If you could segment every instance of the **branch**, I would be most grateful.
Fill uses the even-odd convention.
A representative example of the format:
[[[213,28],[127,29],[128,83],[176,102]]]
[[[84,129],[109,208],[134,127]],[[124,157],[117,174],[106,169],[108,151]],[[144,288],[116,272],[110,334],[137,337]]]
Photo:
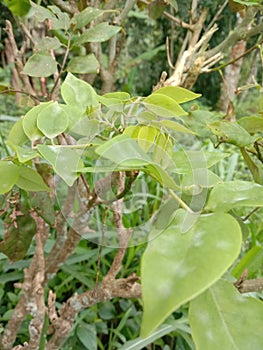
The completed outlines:
[[[62,306],[59,312],[60,316],[54,320],[52,326],[55,331],[51,338],[46,345],[46,350],[54,350],[61,349],[61,346],[69,335],[72,329],[73,323],[75,318],[78,313],[87,308],[100,302],[104,302],[116,297],[123,298],[141,298],[141,285],[137,283],[139,277],[132,275],[127,278],[115,279],[104,278],[102,282],[96,287],[94,289],[79,295],[75,294]]]
[[[241,23],[237,26],[236,27],[232,33],[228,35],[228,36],[225,40],[215,47],[209,50],[205,53],[205,59],[207,59],[214,56],[219,52],[225,52],[228,48],[232,46],[237,42],[241,40],[246,40],[250,37],[259,34],[263,31],[263,22],[256,26],[251,28],[252,29],[248,29],[248,25],[251,23],[255,16],[258,12],[258,8],[256,11],[253,7],[249,7],[247,11],[245,17]]]
[[[64,11],[72,15],[79,12],[78,8],[75,2],[76,1],[69,1],[71,2],[60,0],[53,0],[53,3],[63,11]]]

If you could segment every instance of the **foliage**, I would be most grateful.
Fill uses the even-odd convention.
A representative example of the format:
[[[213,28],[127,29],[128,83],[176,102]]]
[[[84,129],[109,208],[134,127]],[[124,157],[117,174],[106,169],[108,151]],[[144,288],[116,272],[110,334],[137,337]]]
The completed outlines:
[[[229,116],[202,109],[196,103],[201,95],[179,86],[160,85],[146,96],[132,96],[127,92],[113,92],[114,62],[110,62],[112,42],[119,43],[125,21],[105,5],[100,7],[71,7],[56,1],[46,7],[26,1],[28,7],[16,6],[16,1],[8,4],[15,15],[26,15],[29,21],[33,16],[38,23],[49,23],[49,37],[36,38],[25,63],[18,54],[16,70],[22,63],[21,90],[34,104],[12,127],[3,146],[0,163],[1,240],[0,245],[0,261],[2,272],[0,279],[2,336],[0,341],[2,349],[12,349],[14,344],[26,349],[26,342],[34,349],[141,349],[154,342],[156,348],[201,349],[246,349],[252,344],[255,349],[262,348],[263,338],[255,332],[263,325],[262,303],[257,292],[262,290],[262,226],[259,214],[263,205],[262,157],[261,153],[263,124],[261,112],[234,120]],[[159,19],[168,5],[155,0],[148,11],[152,21]],[[92,77],[100,69],[101,84],[97,84]],[[8,39],[13,39],[11,22],[7,22]],[[151,59],[162,48],[156,47],[145,60]],[[173,10],[177,12],[177,1],[168,1]],[[253,8],[254,2],[234,1]],[[6,85],[5,93],[14,93],[14,89]],[[248,297],[243,294],[252,291],[254,296]]]

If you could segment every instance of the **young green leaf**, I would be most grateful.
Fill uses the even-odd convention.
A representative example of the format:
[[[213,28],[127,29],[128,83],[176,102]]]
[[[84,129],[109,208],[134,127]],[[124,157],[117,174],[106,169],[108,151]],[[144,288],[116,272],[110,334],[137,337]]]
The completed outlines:
[[[157,93],[153,93],[144,99],[143,103],[147,109],[162,117],[170,118],[173,117],[179,117],[187,114],[179,104],[172,98],[168,96],[161,94]]]
[[[263,302],[252,297],[248,297],[240,294],[234,286],[229,281],[221,280],[214,285],[195,299],[190,303],[189,318],[195,344],[197,350],[209,349],[218,350],[226,349],[233,350],[261,349],[263,342],[263,333],[258,331],[263,328]]]
[[[175,212],[174,217],[163,231],[158,230],[152,231],[149,236],[148,246],[143,256],[142,261],[141,273],[142,279],[142,292],[144,308],[141,331],[142,337],[147,337],[153,331],[175,310],[207,289],[224,274],[238,256],[241,248],[242,240],[241,230],[236,220],[228,214],[220,213],[190,217],[184,210],[180,209]],[[189,226],[189,220],[193,221],[190,227],[185,233],[185,227]]]
[[[139,146],[146,152],[148,152],[150,148],[154,145],[154,143],[156,136],[159,131],[159,130],[152,126],[142,126],[139,131],[137,138]]]
[[[169,86],[158,89],[153,93],[155,94],[161,94],[169,97],[173,99],[179,104],[191,101],[201,96],[201,94],[197,94],[190,91],[184,88],[176,86]]]

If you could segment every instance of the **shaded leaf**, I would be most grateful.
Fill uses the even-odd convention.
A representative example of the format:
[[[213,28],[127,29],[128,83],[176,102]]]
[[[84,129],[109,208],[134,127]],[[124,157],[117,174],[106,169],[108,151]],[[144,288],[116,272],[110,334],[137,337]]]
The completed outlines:
[[[47,54],[37,53],[29,57],[29,58],[24,67],[24,68],[23,72],[28,75],[34,77],[47,77],[55,73],[57,69],[57,64],[53,57]]]
[[[21,260],[25,256],[30,245],[32,239],[35,234],[36,230],[36,225],[35,221],[27,211],[22,215],[16,217],[16,228],[14,224],[11,224],[5,232],[4,240],[0,242],[0,252],[1,252],[8,256],[10,260],[15,261]]]
[[[141,332],[142,336],[146,337],[160,325],[172,312],[185,303],[198,295],[208,288],[224,274],[238,256],[241,248],[242,238],[240,227],[234,218],[228,214],[220,213],[199,216],[195,215],[191,215],[180,209],[175,212],[174,217],[165,229],[154,230],[150,233],[147,248],[143,255],[141,271],[142,281],[142,291],[144,308]],[[191,224],[189,227],[189,219]]]
[[[29,193],[29,197],[31,205],[38,214],[41,217],[51,226],[55,226],[55,212],[53,206],[53,204],[48,193],[46,192],[35,192],[33,193]]]
[[[39,50],[54,50],[58,49],[61,45],[61,44],[57,37],[44,37],[39,40],[36,45],[35,48]]]
[[[84,74],[95,74],[99,73],[100,64],[94,54],[88,54],[90,55],[83,56],[73,57],[68,64],[67,69],[68,72]]]
[[[184,175],[181,184],[183,191],[186,191],[194,195],[195,195],[201,192],[203,188],[209,188],[214,187],[214,186],[222,181],[217,175],[205,168],[194,168],[188,173]]]
[[[263,132],[263,119],[262,117],[254,116],[250,116],[248,117],[244,117],[238,120],[238,124],[251,134],[253,134],[259,132]]]
[[[233,350],[262,349],[263,341],[263,333],[258,331],[263,328],[263,304],[260,300],[240,294],[234,286],[229,282],[224,280],[220,280],[212,287],[200,295],[190,303],[189,318],[190,323],[195,344],[197,350],[209,349],[218,350],[226,349]]]
[[[106,12],[97,8],[90,7],[86,7],[85,9],[78,13],[74,15],[74,16],[71,21],[71,23],[75,25],[76,29],[79,29],[85,26],[91,22],[91,21],[104,14]]]
[[[19,0],[21,1],[13,0],[5,0],[4,2],[12,13],[17,16],[25,16],[29,11],[31,6],[29,0]]]
[[[85,324],[83,323],[79,325],[77,329],[77,335],[82,344],[84,345],[86,349],[91,350],[97,350],[97,337],[95,324]]]
[[[6,161],[0,160],[0,180],[1,178],[0,185],[0,194],[3,194],[7,192],[12,189],[12,188],[16,182],[19,176],[19,167],[11,162],[10,161]]]
[[[20,119],[14,124],[9,133],[7,141],[11,144],[21,146],[27,141],[28,141],[28,138],[24,131],[23,124],[23,119]]]
[[[19,176],[16,182],[16,185],[26,191],[50,191],[50,189],[45,183],[41,176],[34,170],[30,168],[25,166],[21,166],[20,168],[19,166]]]
[[[165,127],[169,129],[171,129],[175,131],[187,133],[191,134],[195,134],[197,133],[187,128],[183,125],[171,120],[162,120],[157,122],[153,121],[154,126],[155,125],[157,125],[161,127]]]
[[[233,144],[239,147],[243,147],[252,143],[253,143],[253,139],[248,132],[237,123],[235,122],[225,121],[221,121],[219,122],[215,122],[208,125],[208,126],[214,134],[218,137],[219,141]]]
[[[205,209],[211,211],[220,211],[227,212],[232,209],[238,207],[263,207],[263,186],[250,182],[246,181],[236,180],[217,184],[212,190],[209,197],[207,205]]]
[[[72,40],[73,41],[73,45],[78,46],[88,42],[103,42],[108,40],[115,35],[121,30],[121,27],[117,26],[110,25],[106,22],[103,22],[89,29],[85,30],[85,32],[79,36]]]

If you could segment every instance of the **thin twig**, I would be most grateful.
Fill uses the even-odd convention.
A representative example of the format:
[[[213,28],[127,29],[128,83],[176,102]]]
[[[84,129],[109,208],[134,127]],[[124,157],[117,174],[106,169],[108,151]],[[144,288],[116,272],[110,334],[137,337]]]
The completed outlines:
[[[169,192],[172,196],[177,202],[180,206],[181,208],[185,209],[188,213],[192,214],[196,214],[182,199],[178,196],[177,195],[173,190],[169,190]]]

